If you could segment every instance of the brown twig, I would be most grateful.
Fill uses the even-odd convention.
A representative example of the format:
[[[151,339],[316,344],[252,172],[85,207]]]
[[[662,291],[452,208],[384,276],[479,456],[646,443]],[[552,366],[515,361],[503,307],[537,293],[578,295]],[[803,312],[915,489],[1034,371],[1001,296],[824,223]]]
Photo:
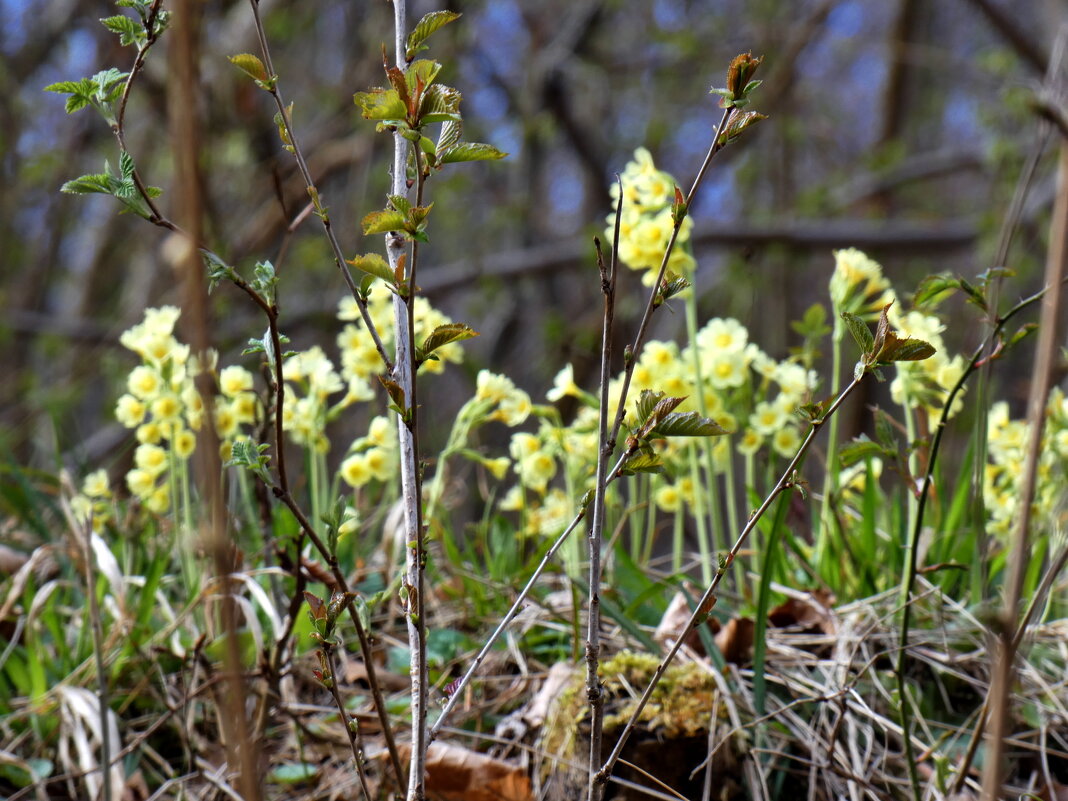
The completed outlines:
[[[608,461],[615,449],[616,441],[608,438],[609,392],[611,373],[612,341],[620,231],[624,193],[622,183],[617,177],[619,192],[617,200],[610,266],[606,267],[600,241],[595,239],[601,290],[604,298],[599,389],[598,445],[592,519],[588,538],[589,552],[589,587],[588,630],[585,654],[587,669],[586,690],[591,712],[591,726],[588,777],[588,801],[597,801],[603,793],[604,784],[593,781],[600,761],[604,719],[603,713],[604,701],[602,686],[599,678],[601,553],[605,511],[605,498],[608,482]]]
[[[651,679],[635,706],[609,757],[595,776],[596,781],[603,785],[608,779],[653,692],[690,633],[707,618],[715,604],[718,585],[759,521],[779,495],[795,486],[798,480],[795,474],[817,434],[827,420],[834,415],[851,393],[860,385],[863,375],[855,376],[852,381],[833,402],[822,417],[812,421],[808,434],[779,480],[758,509],[754,511],[729,552],[722,560],[711,582],[670,650],[657,666]]]
[[[364,756],[362,740],[357,719],[349,715],[340,696],[334,657],[334,642],[323,641],[323,650],[327,664],[329,675],[324,677],[324,683],[326,683],[337,708],[339,716],[347,735],[360,784],[366,799],[372,801],[373,797],[368,786],[364,765]]]
[[[277,86],[277,77],[274,70],[266,35],[259,13],[259,0],[250,0],[257,35],[263,60],[270,82],[265,86],[275,101],[277,112],[284,128],[302,177],[315,205],[332,252],[336,265],[358,306],[363,323],[388,371],[392,366],[392,361],[386,350],[367,308],[367,302],[361,294],[347,265],[333,227],[297,139],[290,115]]]

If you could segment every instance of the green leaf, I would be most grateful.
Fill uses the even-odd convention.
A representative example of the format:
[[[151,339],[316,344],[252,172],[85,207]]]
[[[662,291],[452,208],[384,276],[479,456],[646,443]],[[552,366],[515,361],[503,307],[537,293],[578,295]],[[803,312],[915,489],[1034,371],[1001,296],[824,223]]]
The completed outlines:
[[[685,397],[662,397],[653,407],[647,418],[636,433],[636,435],[639,439],[643,439],[649,436],[672,411],[685,400]]]
[[[443,123],[439,135],[436,147],[436,153],[442,154],[455,146],[459,143],[462,132],[462,123],[459,121],[450,120]]]
[[[933,310],[945,297],[946,293],[954,291],[960,288],[959,279],[946,274],[929,275],[922,279],[913,296],[913,305],[918,308]]]
[[[980,290],[963,278],[958,279],[960,287],[968,296],[969,301],[985,312],[988,308],[986,298]]]
[[[634,475],[638,473],[655,473],[662,474],[664,470],[663,464],[658,455],[652,451],[644,451],[640,450],[631,455],[619,469],[620,474],[626,476]]]
[[[394,209],[407,217],[412,207],[410,202],[404,195],[389,195],[387,198],[390,204]]]
[[[407,411],[407,407],[405,403],[405,394],[403,389],[398,383],[379,375],[379,380],[387,392],[395,407],[402,416],[406,415]]]
[[[396,90],[390,89],[377,88],[367,92],[358,92],[354,94],[354,102],[361,110],[363,117],[367,119],[388,121],[392,122],[403,121],[407,115],[407,109]]]
[[[241,53],[229,57],[229,61],[248,76],[257,81],[266,82],[269,77],[262,61],[255,55],[248,53]]]
[[[915,361],[924,360],[932,356],[937,351],[933,346],[922,340],[910,338],[900,338],[891,330],[886,336],[881,348],[876,356],[876,361],[880,364],[888,364],[901,361]]]
[[[717,436],[731,433],[710,418],[702,417],[697,411],[686,413],[672,413],[665,415],[652,432],[653,436],[665,437],[678,436]]]
[[[146,39],[146,35],[142,26],[132,18],[124,15],[117,15],[99,19],[106,29],[120,36],[120,45],[125,46],[142,43]]]
[[[846,312],[842,312],[841,316],[851,334],[863,353],[866,355],[872,352],[874,345],[874,339],[868,326],[859,316]]]
[[[844,468],[870,457],[883,457],[885,453],[884,447],[862,435],[859,438],[843,446],[839,452],[839,462]]]
[[[461,142],[440,155],[440,162],[445,163],[451,163],[471,161],[494,160],[505,158],[508,154],[488,144]]]
[[[421,92],[425,94],[433,84],[441,68],[441,64],[435,61],[427,59],[422,59],[412,62],[403,74],[409,93],[414,99]]]
[[[717,141],[721,146],[728,144],[736,140],[747,129],[753,125],[767,118],[767,116],[758,112],[752,111],[748,111],[733,114],[727,124],[726,128],[721,132]]]
[[[379,254],[369,253],[370,254],[359,255],[346,262],[367,275],[380,279],[391,286],[396,287],[397,280],[392,271],[384,259]]]
[[[644,424],[647,420],[658,402],[665,397],[665,393],[661,391],[655,391],[646,389],[641,391],[638,399],[635,404],[635,412],[637,421],[639,425]]]
[[[454,21],[460,17],[460,13],[449,11],[434,11],[424,15],[412,30],[407,39],[406,46],[406,60],[411,61],[418,52],[428,48],[423,43],[432,34],[444,26]]]
[[[437,326],[424,341],[421,347],[417,349],[416,358],[420,361],[424,360],[434,351],[450,343],[469,339],[478,336],[478,332],[461,323],[450,323]]]
[[[95,193],[112,194],[113,184],[116,180],[114,176],[105,173],[84,175],[70,181],[65,182],[61,187],[60,192],[75,194],[86,194]]]
[[[418,125],[448,122],[458,122],[462,120],[459,109],[462,96],[459,91],[451,87],[435,84],[426,89],[420,103],[418,118]]]
[[[269,770],[267,776],[267,781],[275,784],[292,785],[310,781],[318,775],[320,769],[316,765],[304,762],[297,763],[288,762],[276,765]]]
[[[366,215],[362,222],[364,235],[402,231],[406,229],[407,218],[402,212],[392,209],[379,210]]]
[[[117,99],[121,92],[124,83],[128,76],[127,73],[111,67],[92,76],[91,80],[95,88],[95,99],[102,104],[109,103]]]

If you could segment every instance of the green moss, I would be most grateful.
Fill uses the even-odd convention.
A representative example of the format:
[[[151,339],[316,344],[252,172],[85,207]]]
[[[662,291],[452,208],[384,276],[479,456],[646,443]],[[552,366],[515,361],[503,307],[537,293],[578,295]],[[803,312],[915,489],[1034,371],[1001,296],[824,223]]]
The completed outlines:
[[[669,739],[695,736],[707,732],[716,690],[715,680],[706,670],[693,662],[669,666],[640,716],[639,721],[644,727]],[[601,664],[600,673],[605,693],[605,731],[610,732],[623,726],[633,713],[637,702],[635,695],[640,695],[654,674],[659,660],[653,655],[623,650]],[[545,727],[542,744],[547,752],[565,757],[573,756],[578,740],[577,731],[589,717],[589,707],[586,697],[584,671],[579,670],[558,697]],[[721,705],[716,712],[717,716],[722,713]]]

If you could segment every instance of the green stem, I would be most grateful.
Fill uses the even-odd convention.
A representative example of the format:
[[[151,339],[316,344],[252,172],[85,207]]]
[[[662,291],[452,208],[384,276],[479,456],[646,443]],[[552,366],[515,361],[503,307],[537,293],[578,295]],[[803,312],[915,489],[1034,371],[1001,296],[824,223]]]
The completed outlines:
[[[828,577],[825,568],[826,553],[834,527],[831,516],[831,500],[839,490],[838,427],[838,418],[834,415],[829,423],[826,467],[818,523],[818,531],[814,563],[818,573],[827,581]],[[836,318],[832,338],[832,354],[831,395],[836,397],[840,389],[841,377],[842,347],[845,331],[844,325],[840,318]]]

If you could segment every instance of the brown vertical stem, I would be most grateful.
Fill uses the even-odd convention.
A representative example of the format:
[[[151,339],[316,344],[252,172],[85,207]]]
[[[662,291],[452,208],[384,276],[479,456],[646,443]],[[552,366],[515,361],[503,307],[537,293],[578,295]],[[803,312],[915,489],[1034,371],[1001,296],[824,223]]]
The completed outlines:
[[[997,623],[997,655],[991,691],[989,756],[984,765],[982,801],[995,801],[1000,797],[1004,773],[1003,758],[1006,738],[1010,730],[1011,693],[1015,675],[1014,664],[1018,641],[1016,631],[1019,624],[1019,609],[1023,580],[1030,550],[1029,533],[1045,415],[1058,339],[1058,320],[1061,304],[1062,282],[1068,258],[1068,140],[1062,139],[1058,175],[1058,189],[1053,212],[1045,278],[1047,290],[1042,302],[1039,333],[1030,387],[1028,407],[1029,436],[1018,499],[1019,511],[1011,542],[1002,613]]]
[[[228,685],[219,714],[226,741],[229,765],[239,769],[238,786],[244,800],[257,801],[261,798],[256,744],[250,737],[244,702],[246,694],[236,632],[236,606],[229,597],[231,586],[228,576],[237,567],[235,549],[226,532],[219,441],[212,422],[215,388],[210,374],[205,368],[211,342],[206,283],[198,249],[203,239],[203,202],[199,170],[200,128],[196,88],[198,84],[197,64],[200,6],[198,0],[178,0],[174,10],[168,113],[176,166],[176,208],[184,233],[175,233],[174,266],[182,287],[185,328],[201,369],[195,380],[204,403],[204,422],[199,433],[196,463],[199,489],[207,514],[200,524],[202,541],[213,558],[221,595],[220,613],[226,642],[225,659]]]

